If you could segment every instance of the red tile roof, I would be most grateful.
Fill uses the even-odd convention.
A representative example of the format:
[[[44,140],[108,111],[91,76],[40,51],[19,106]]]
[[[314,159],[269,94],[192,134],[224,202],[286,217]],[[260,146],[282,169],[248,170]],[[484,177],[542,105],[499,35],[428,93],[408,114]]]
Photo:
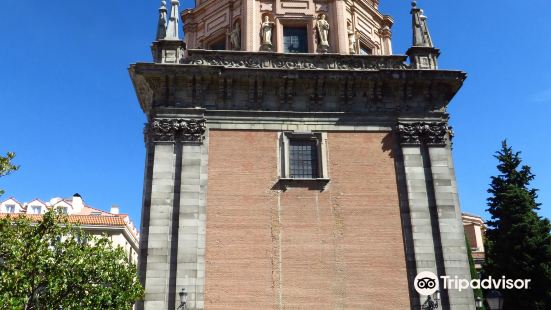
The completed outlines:
[[[134,238],[139,239],[139,233],[127,214],[112,213],[91,207],[85,204],[75,213],[76,210],[71,210],[70,214],[67,217],[68,222],[76,224],[95,226],[126,227]],[[33,221],[40,221],[43,215],[35,214],[27,214],[27,209],[29,203],[22,204],[13,197],[7,199],[12,199],[21,205],[21,212],[8,214],[4,213],[0,210],[0,218],[4,218],[8,215],[26,216]],[[32,202],[36,200],[43,202],[47,209],[56,208],[61,203],[65,203],[72,207],[73,207],[71,198],[60,199],[52,205],[45,203],[41,200],[35,198]],[[2,203],[8,200],[4,200]]]
[[[124,227],[126,224],[123,217],[119,216],[93,215],[68,215],[67,218],[68,222],[71,223],[85,225],[90,225],[113,226],[120,226]],[[39,221],[42,219],[42,215],[33,214],[15,213],[8,214],[6,213],[0,213],[0,218],[5,218],[9,216],[13,217],[16,216],[21,216],[26,217],[33,221]]]

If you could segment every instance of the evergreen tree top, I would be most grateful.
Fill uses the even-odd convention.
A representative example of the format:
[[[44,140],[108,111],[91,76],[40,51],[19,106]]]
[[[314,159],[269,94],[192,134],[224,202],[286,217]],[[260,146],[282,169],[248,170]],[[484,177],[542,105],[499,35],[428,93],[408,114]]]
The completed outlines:
[[[504,290],[505,304],[504,309],[531,309],[536,310],[551,309],[551,226],[549,220],[538,216],[537,211],[541,204],[537,202],[537,189],[529,187],[535,176],[531,171],[530,167],[522,164],[520,152],[516,152],[503,140],[501,148],[495,156],[498,160],[497,167],[499,174],[491,178],[491,183],[488,191],[491,195],[488,199],[488,211],[491,215],[491,220],[487,222],[486,241],[486,260],[484,266],[484,271],[487,276],[498,278],[504,276],[509,279],[531,279],[531,284],[529,290]]]

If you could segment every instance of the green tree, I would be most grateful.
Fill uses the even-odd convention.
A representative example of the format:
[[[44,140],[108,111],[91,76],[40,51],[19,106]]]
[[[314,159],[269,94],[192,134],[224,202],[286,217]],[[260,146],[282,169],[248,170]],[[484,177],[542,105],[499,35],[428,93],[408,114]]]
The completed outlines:
[[[523,309],[527,310],[536,309],[551,309],[551,226],[549,220],[542,218],[537,214],[540,204],[536,202],[537,196],[537,189],[528,187],[534,178],[529,166],[521,165],[520,152],[515,152],[503,140],[501,150],[497,152],[499,174],[493,177],[488,192],[492,195],[488,200],[488,211],[491,215],[491,220],[487,222],[486,243],[486,261],[484,267],[485,275],[497,278],[506,277],[510,279],[531,279],[530,288],[526,290],[508,289],[501,291],[504,297],[504,309]]]
[[[4,156],[0,156],[0,177],[6,176],[7,175],[14,171],[18,170],[20,166],[13,165],[11,161],[15,156],[15,153],[9,152],[8,152],[4,158]],[[4,190],[0,189],[0,196],[4,194]]]
[[[471,247],[468,242],[467,237],[468,236],[465,236],[465,240],[466,244],[469,263],[471,278],[472,279],[479,279],[479,276],[477,271],[476,271],[474,259],[473,259]],[[473,289],[475,300],[478,298],[483,299],[484,297],[481,289],[479,288],[477,289]],[[480,310],[484,310],[487,309],[483,306]]]
[[[121,247],[114,248],[108,237],[94,237],[86,234],[79,227],[68,223],[66,217],[49,210],[37,223],[22,215],[8,216],[0,219],[0,309],[121,309],[128,310],[137,299],[141,298],[143,289],[138,281],[135,266],[129,262],[126,255]]]

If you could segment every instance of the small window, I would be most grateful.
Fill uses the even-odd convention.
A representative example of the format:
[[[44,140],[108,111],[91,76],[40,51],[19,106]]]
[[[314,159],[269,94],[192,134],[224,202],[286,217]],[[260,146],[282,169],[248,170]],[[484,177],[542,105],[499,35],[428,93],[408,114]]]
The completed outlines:
[[[325,133],[297,132],[283,132],[280,137],[280,179],[304,180],[313,179],[328,179],[326,160]]]
[[[42,210],[41,206],[32,206],[31,209],[31,213],[34,214],[41,214],[41,208]]]
[[[221,39],[223,40],[216,41],[210,44],[209,50],[226,50],[226,41],[225,39]]]
[[[15,213],[15,210],[16,206],[14,205],[5,205],[6,214],[7,213]]]
[[[318,149],[316,140],[311,140],[291,139],[289,144],[290,146],[289,154],[290,170],[290,178],[318,178],[318,168],[319,164],[318,159]]]
[[[57,209],[59,213],[64,214],[68,214],[68,208],[66,207],[58,207]]]
[[[308,53],[307,32],[307,27],[284,27],[283,31],[283,35],[284,53]]]
[[[372,49],[371,49],[364,44],[362,42],[360,45],[360,49],[359,54],[362,55],[371,55],[372,53]]]

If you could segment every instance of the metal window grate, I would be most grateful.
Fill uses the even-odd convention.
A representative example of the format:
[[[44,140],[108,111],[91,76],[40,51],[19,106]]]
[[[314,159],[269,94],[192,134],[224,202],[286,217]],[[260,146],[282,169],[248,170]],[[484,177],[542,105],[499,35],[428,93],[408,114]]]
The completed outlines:
[[[314,140],[290,140],[290,151],[289,155],[290,167],[290,178],[319,178],[318,167],[318,159],[317,142]]]

